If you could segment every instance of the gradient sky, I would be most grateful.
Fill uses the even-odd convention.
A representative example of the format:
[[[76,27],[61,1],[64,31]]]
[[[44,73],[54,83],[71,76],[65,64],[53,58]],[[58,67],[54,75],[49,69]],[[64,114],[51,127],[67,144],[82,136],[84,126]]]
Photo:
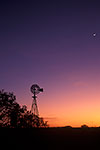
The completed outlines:
[[[38,95],[38,103],[40,116],[44,117],[45,119],[49,121],[50,126],[63,126],[67,125],[76,126],[81,126],[82,124],[86,124],[90,126],[100,126],[100,2],[95,0],[93,1],[86,0],[81,0],[81,2],[74,0],[58,1],[53,0],[47,1],[48,0],[42,1],[37,0],[29,1],[31,0],[24,1],[1,1],[0,4],[0,89],[5,89],[5,91],[11,92],[13,91],[17,98],[17,102],[22,105],[26,104],[29,110],[31,108],[32,98],[31,97],[30,86],[35,83],[39,84],[39,86],[44,88],[44,92]],[[96,32],[96,36],[92,35]]]

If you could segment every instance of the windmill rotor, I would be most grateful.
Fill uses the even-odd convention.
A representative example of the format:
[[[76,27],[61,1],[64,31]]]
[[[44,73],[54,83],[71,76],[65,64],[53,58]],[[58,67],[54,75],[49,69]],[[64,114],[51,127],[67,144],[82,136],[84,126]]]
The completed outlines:
[[[43,88],[40,88],[37,84],[33,84],[30,89],[32,93],[37,95],[38,94],[41,92],[43,92]]]

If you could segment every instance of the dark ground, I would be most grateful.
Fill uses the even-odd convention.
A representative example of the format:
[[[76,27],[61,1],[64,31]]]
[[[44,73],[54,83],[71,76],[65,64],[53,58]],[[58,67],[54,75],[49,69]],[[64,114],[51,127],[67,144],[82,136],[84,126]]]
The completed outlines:
[[[21,149],[22,150],[27,149],[36,150],[34,149],[49,150],[62,150],[64,149],[69,150],[73,149],[74,150],[79,150],[77,149],[83,150],[81,149],[88,150],[92,149],[96,150],[100,149],[100,128],[88,128],[84,129],[80,128],[54,128],[36,129],[7,129],[1,128],[0,131],[0,145],[3,146],[2,149],[13,149],[13,150],[17,149],[17,150]]]

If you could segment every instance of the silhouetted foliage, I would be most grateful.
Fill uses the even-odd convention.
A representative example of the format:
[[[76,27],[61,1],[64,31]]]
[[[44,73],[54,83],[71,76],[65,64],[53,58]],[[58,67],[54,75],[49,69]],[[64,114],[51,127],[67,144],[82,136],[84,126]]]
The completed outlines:
[[[85,124],[80,127],[82,128],[90,128]]]
[[[69,126],[64,126],[63,128],[71,129],[73,127]]]
[[[41,118],[33,114],[27,110],[27,106],[25,106],[25,105],[21,107],[16,101],[16,95],[15,97],[13,93],[8,93],[3,91],[5,90],[1,90],[0,93],[0,127],[4,127],[17,128],[33,128],[33,127],[37,128],[42,127],[46,127],[48,126],[46,121],[43,120],[43,118]]]

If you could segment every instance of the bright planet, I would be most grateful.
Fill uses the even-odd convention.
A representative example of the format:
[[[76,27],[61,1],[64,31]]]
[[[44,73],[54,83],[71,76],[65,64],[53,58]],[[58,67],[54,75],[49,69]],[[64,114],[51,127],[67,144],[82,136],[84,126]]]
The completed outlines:
[[[93,33],[94,38],[97,34],[95,33]]]

